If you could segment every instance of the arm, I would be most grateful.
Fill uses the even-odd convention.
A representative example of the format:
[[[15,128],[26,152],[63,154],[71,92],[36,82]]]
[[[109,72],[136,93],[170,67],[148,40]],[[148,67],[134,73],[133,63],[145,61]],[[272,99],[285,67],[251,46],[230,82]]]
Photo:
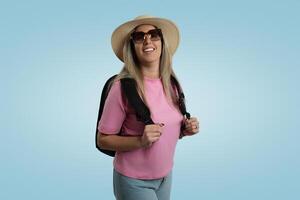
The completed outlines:
[[[142,135],[132,136],[123,136],[117,135],[125,119],[126,115],[126,110],[122,98],[120,82],[119,81],[114,83],[107,97],[103,111],[102,116],[99,122],[97,137],[97,144],[103,149],[117,151],[131,151],[140,148],[151,146],[152,143],[158,140],[161,134],[161,125],[145,125],[144,131]]]
[[[98,133],[98,138],[97,142],[99,146],[104,149],[116,151],[129,151],[134,150],[139,148],[150,147],[154,142],[158,141],[162,133],[162,127],[165,125],[161,124],[154,124],[150,125],[146,125],[142,136],[121,136],[113,134],[113,135],[106,134],[99,132]]]
[[[97,142],[100,147],[107,150],[120,151],[129,151],[134,150],[140,148],[142,148],[141,136],[127,136],[111,135],[105,134],[98,132],[98,138]]]
[[[126,111],[122,96],[121,89],[120,81],[118,81],[113,83],[106,99],[101,118],[98,125],[97,140],[97,145],[103,149],[117,151],[128,151],[136,149],[140,147],[140,142],[138,137],[130,137],[117,135],[121,128],[126,116]]]

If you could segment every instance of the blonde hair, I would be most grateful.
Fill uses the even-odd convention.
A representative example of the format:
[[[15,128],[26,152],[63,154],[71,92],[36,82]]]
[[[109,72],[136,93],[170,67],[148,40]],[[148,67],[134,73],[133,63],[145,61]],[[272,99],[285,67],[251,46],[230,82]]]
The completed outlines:
[[[142,99],[146,105],[148,105],[145,97],[145,93],[143,80],[143,76],[135,51],[133,42],[130,38],[130,35],[125,39],[125,43],[123,47],[123,57],[124,65],[122,69],[118,75],[115,79],[115,82],[123,78],[133,78],[136,82],[137,86],[137,90]],[[169,102],[172,102],[175,107],[178,108],[178,99],[173,87],[171,83],[171,75],[178,80],[172,68],[172,56],[169,50],[167,41],[162,38],[161,40],[162,44],[162,48],[160,60],[159,72],[161,79],[164,91]]]

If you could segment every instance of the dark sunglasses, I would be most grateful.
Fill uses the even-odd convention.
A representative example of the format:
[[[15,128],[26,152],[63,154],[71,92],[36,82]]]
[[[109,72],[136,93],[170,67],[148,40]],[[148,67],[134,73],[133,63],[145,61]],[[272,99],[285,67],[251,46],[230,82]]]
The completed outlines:
[[[143,32],[135,32],[131,33],[131,39],[136,43],[143,43],[146,38],[146,35],[150,36],[150,40],[153,41],[157,41],[161,39],[162,38],[162,34],[161,29],[151,29],[153,30],[149,30],[147,33]]]

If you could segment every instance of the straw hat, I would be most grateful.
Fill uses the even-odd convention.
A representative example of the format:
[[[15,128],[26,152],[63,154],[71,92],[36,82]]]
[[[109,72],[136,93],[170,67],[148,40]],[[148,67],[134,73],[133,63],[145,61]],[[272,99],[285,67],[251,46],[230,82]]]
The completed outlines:
[[[178,28],[175,24],[175,23],[167,19],[150,16],[146,15],[142,15],[137,17],[133,20],[124,23],[117,27],[112,34],[111,41],[112,47],[114,52],[119,59],[123,62],[123,47],[126,40],[129,36],[131,32],[136,26],[144,24],[149,24],[161,29],[164,39],[167,43],[170,51],[172,55],[174,54],[179,44],[180,37]]]

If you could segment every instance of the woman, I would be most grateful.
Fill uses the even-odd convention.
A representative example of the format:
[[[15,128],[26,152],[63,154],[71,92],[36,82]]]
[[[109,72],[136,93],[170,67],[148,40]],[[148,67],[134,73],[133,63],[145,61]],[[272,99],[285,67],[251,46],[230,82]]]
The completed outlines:
[[[175,52],[179,42],[179,32],[177,26],[169,20],[147,16],[141,16],[119,26],[112,34],[112,46],[115,53],[120,60],[124,62],[124,66],[112,85],[106,100],[101,119],[99,123],[98,130],[99,138],[97,142],[104,149],[117,151],[114,161],[114,172],[113,176],[114,194],[117,200],[166,200],[170,198],[172,175],[173,160],[175,149],[179,136],[196,134],[199,130],[199,122],[194,116],[189,119],[185,119],[179,110],[177,103],[177,94],[170,82],[170,75],[176,77],[172,68],[171,63],[172,56]],[[137,120],[134,110],[129,106],[127,101],[123,99],[120,84],[120,79],[126,77],[131,77],[136,81],[137,89],[139,94],[151,112],[151,118],[156,124],[146,126],[141,122]],[[181,125],[185,123],[185,129],[181,133]],[[117,135],[121,131],[123,136]]]

